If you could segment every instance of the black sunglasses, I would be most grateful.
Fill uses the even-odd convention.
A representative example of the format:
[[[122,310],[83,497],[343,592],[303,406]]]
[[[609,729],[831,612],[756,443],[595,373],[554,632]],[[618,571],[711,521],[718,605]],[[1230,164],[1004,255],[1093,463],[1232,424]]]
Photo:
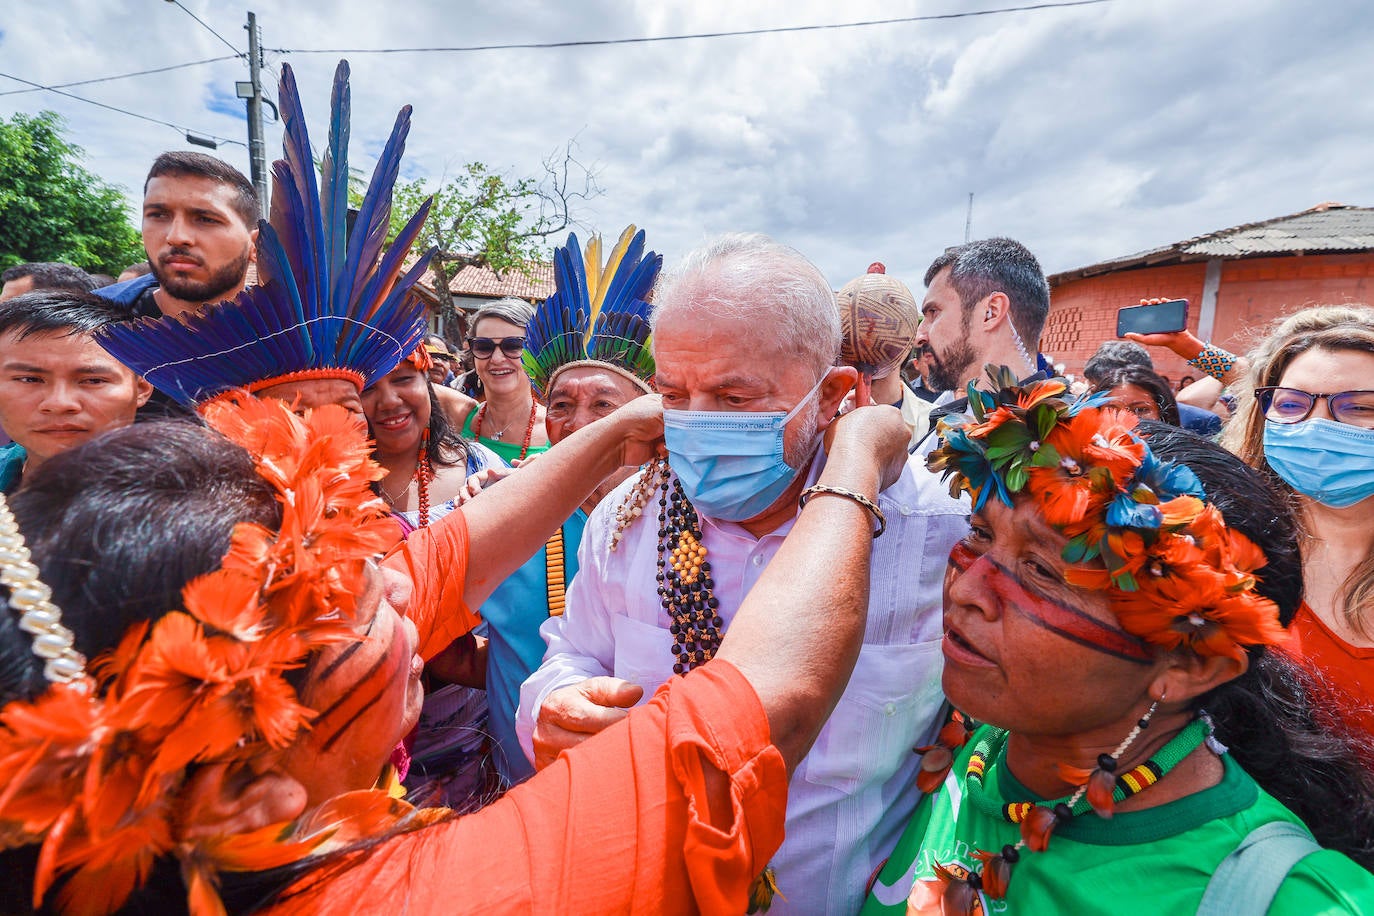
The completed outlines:
[[[494,353],[498,346],[506,358],[514,360],[520,357],[525,347],[526,337],[522,336],[516,336],[496,339],[483,337],[477,337],[469,338],[466,349],[477,359],[489,359]]]

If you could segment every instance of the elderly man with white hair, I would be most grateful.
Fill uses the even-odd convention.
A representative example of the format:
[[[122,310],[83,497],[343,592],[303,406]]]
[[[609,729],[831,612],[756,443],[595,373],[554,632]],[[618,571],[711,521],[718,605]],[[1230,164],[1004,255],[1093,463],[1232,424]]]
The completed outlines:
[[[774,913],[837,913],[858,911],[867,880],[915,807],[913,784],[920,760],[912,748],[930,743],[941,721],[941,584],[950,548],[967,530],[967,512],[921,464],[912,463],[874,505],[853,492],[814,486],[825,462],[822,437],[856,378],[854,368],[836,366],[842,336],[833,292],[822,274],[799,253],[761,236],[731,234],[693,253],[656,290],[653,332],[656,385],[663,399],[668,458],[621,485],[592,512],[579,553],[580,571],[567,592],[567,611],[542,627],[548,646],[542,665],[523,685],[516,730],[536,767],[623,717],[645,694],[710,658],[736,611],[794,524],[801,503],[810,498],[851,499],[869,506],[876,527],[867,626],[860,658],[845,693],[809,755],[792,776],[785,841],[769,869],[784,898],[774,902]],[[798,669],[826,663],[826,644],[795,660]]]

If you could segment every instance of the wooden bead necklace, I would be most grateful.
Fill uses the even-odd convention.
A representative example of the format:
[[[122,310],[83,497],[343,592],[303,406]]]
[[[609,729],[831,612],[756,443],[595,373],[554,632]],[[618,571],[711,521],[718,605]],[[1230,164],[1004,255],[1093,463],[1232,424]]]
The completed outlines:
[[[526,458],[532,439],[532,434],[537,415],[538,402],[531,397],[531,408],[518,460],[522,460]],[[487,410],[488,404],[484,402],[479,408],[473,424],[473,437],[480,440],[482,424]],[[504,429],[493,434],[490,438],[495,441],[500,441],[505,431]]]
[[[670,621],[669,629],[675,640],[671,648],[674,657],[673,672],[681,675],[710,660],[720,645],[724,623],[718,612],[718,602],[697,513],[675,477],[664,480],[659,501],[659,537],[656,579],[661,603]]]

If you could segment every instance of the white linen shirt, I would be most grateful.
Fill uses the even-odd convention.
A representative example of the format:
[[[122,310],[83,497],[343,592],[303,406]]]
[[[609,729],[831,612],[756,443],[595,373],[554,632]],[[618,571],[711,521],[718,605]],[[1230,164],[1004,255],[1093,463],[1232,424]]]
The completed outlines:
[[[772,862],[784,900],[775,899],[771,914],[856,913],[862,905],[866,882],[895,844],[921,796],[913,784],[919,760],[912,748],[933,742],[943,705],[941,689],[942,581],[950,549],[968,530],[968,506],[949,497],[946,486],[917,459],[912,459],[897,482],[879,496],[887,522],[886,533],[874,541],[868,616],[862,649],[849,684],[809,754],[794,773],[789,790],[785,841]],[[542,664],[523,685],[515,726],[523,750],[533,760],[532,735],[539,708],[550,692],[594,676],[613,675],[643,686],[646,700],[672,673],[672,634],[657,592],[657,495],[645,508],[644,516],[626,530],[616,552],[609,549],[615,514],[634,478],[614,490],[591,514],[579,552],[579,572],[568,588],[566,614],[547,620],[540,629],[548,645]],[[795,518],[758,540],[737,524],[700,518],[719,610],[727,628],[743,599],[780,546]],[[807,484],[819,477],[824,456],[813,461]]]

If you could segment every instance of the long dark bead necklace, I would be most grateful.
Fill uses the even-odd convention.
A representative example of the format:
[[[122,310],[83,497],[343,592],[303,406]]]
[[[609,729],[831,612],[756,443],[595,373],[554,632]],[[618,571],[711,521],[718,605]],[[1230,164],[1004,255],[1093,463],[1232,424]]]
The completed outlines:
[[[675,639],[671,649],[674,657],[673,672],[680,675],[711,659],[720,645],[724,623],[718,612],[718,604],[698,516],[676,478],[664,479],[659,500],[659,546],[656,577],[661,604],[670,621],[670,632]]]

